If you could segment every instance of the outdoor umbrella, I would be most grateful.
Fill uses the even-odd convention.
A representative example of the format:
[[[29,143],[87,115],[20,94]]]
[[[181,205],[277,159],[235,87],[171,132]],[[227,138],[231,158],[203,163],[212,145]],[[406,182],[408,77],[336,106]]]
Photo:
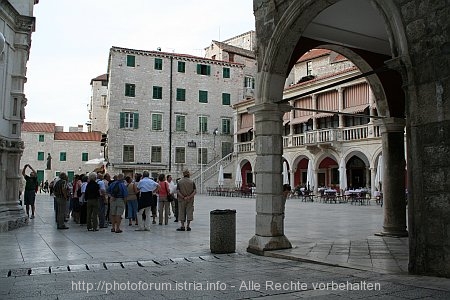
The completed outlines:
[[[223,165],[220,165],[218,177],[218,184],[221,188],[223,186],[224,182],[224,174]]]
[[[289,184],[289,176],[287,163],[285,160],[283,163],[283,174],[282,172],[283,178],[283,184]]]
[[[315,186],[315,176],[313,168],[312,160],[309,160],[308,164],[307,177],[307,189],[309,190],[313,190]]]
[[[92,159],[85,162],[85,164],[90,165],[98,165],[103,164],[105,160],[103,159],[105,158],[94,158],[96,159]]]
[[[339,177],[340,189],[343,191],[347,189],[347,180],[346,167],[345,158],[342,158],[340,162],[339,169]]]
[[[383,171],[383,159],[381,154],[378,159],[378,163],[376,171],[375,182],[374,184],[378,191],[382,192],[382,188],[383,176],[384,176]]]
[[[235,184],[237,188],[240,188],[242,183],[242,178],[241,171],[239,163],[236,168],[235,180]]]

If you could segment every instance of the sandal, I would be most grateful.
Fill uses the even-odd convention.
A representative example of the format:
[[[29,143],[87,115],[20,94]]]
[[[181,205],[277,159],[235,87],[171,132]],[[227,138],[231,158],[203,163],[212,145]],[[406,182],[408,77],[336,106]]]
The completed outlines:
[[[187,227],[186,229],[187,231],[191,231],[191,227]]]
[[[120,230],[116,230],[115,233],[122,233],[123,231],[119,229]]]
[[[185,227],[181,227],[179,228],[175,229],[178,231],[185,231]]]

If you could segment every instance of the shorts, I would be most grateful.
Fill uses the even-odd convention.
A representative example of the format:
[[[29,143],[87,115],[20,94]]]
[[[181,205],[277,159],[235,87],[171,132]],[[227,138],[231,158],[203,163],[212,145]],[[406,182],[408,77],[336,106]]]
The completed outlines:
[[[36,195],[35,190],[25,190],[24,197],[24,204],[27,205],[34,205],[35,203],[35,197]]]
[[[110,214],[113,216],[120,216],[124,213],[125,207],[125,203],[123,198],[115,198],[113,201],[113,197],[110,202]]]

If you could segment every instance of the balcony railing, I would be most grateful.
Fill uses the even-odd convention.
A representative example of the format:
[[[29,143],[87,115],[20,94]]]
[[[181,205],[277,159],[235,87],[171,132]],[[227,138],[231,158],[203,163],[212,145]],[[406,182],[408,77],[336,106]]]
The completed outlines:
[[[338,142],[345,142],[368,139],[371,138],[381,138],[379,126],[371,124],[364,125],[342,128],[321,129],[313,131],[309,131],[305,133],[285,136],[283,136],[283,147],[286,148],[325,143]],[[235,145],[235,150],[237,153],[254,152],[254,141],[249,142],[239,143]]]

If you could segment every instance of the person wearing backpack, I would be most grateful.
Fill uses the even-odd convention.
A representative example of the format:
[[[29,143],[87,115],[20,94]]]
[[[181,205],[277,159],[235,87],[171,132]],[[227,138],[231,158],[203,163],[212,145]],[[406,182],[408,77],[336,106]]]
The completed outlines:
[[[121,221],[121,217],[124,212],[125,208],[125,200],[128,195],[127,189],[124,183],[124,174],[118,174],[117,179],[110,184],[108,188],[108,194],[111,194],[110,204],[112,227],[111,232],[120,233],[123,231],[120,229]]]
[[[57,215],[57,229],[66,229],[70,228],[65,225],[66,205],[69,194],[67,186],[68,182],[68,177],[66,173],[62,172],[59,175],[59,180],[55,182],[54,189],[54,195],[56,199],[56,203],[57,205],[56,209]]]

